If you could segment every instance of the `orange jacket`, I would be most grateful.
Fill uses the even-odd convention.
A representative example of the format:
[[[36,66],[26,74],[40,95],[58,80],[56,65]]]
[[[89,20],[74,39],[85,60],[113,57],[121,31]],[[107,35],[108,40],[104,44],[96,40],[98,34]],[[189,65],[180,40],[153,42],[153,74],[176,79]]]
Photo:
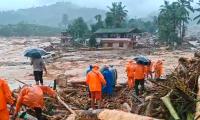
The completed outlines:
[[[153,65],[154,65],[152,61],[151,64],[147,66],[147,73],[153,72]]]
[[[92,71],[87,74],[86,81],[87,85],[89,85],[90,92],[91,91],[102,91],[102,85],[105,85],[106,83],[106,82],[103,75],[98,71],[99,70],[94,69]]]
[[[43,97],[45,96],[42,94],[48,94],[50,96],[55,97],[56,93],[55,92],[52,88],[45,86],[39,86],[36,85],[32,86],[27,86],[21,89],[20,93],[17,100],[15,113],[18,113],[22,105],[25,105],[31,108],[32,109],[36,107],[43,108],[44,104]]]
[[[162,75],[164,71],[163,70],[163,65],[162,61],[157,61],[154,68],[155,70],[155,77],[157,77],[157,78],[161,76]]]
[[[126,70],[128,78],[129,77],[134,77],[134,67],[137,65],[134,63],[130,63],[128,64],[127,65]]]
[[[0,79],[0,110],[2,110],[7,108],[7,103],[12,104],[14,103],[14,101],[12,97],[12,93],[6,81],[2,79]]]
[[[134,76],[136,80],[139,80],[144,79],[147,72],[146,73],[147,69],[144,65],[136,64],[134,68],[134,72],[135,72]]]

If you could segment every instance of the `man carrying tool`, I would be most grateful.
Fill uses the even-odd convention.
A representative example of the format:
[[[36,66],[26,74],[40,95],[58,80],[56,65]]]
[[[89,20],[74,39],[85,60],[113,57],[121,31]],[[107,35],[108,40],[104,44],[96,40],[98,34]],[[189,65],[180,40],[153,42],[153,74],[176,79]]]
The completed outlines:
[[[16,105],[16,109],[14,114],[15,118],[17,117],[18,113],[19,112],[22,105],[24,105],[30,108],[35,111],[36,117],[39,120],[43,120],[42,113],[42,109],[44,106],[44,99],[43,101],[44,94],[48,94],[49,96],[56,97],[56,93],[52,88],[45,86],[40,86],[36,85],[32,86],[25,85],[21,90],[18,97]]]
[[[89,87],[91,94],[91,106],[94,110],[95,108],[94,103],[98,101],[98,107],[100,107],[102,98],[102,86],[107,84],[106,83],[106,82],[103,76],[99,70],[99,66],[95,64],[94,66],[93,64],[93,68],[92,71],[89,72],[86,77],[86,83]]]
[[[5,80],[0,78],[0,120],[9,120],[9,112],[7,108],[7,106],[8,102],[11,106],[11,109],[14,103],[14,101],[12,97],[12,93],[6,81]]]

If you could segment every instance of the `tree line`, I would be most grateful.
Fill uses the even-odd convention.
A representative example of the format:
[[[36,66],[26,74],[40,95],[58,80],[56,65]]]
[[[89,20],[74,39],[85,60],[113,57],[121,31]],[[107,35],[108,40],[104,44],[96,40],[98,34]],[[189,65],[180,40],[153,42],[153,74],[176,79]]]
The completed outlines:
[[[184,39],[183,38],[185,37],[187,28],[187,24],[188,24],[190,20],[198,20],[197,24],[199,24],[200,22],[200,15],[196,16],[194,19],[190,17],[190,14],[196,12],[194,11],[200,12],[200,8],[198,8],[196,9],[191,6],[191,2],[192,4],[193,0],[177,0],[177,1],[170,3],[168,1],[164,1],[164,5],[161,6],[159,15],[158,16],[158,34],[160,42],[165,42],[167,45],[172,46],[177,45],[181,45]],[[200,5],[200,2],[196,4]]]
[[[20,22],[20,23],[13,25],[12,24],[4,25],[0,26],[0,36],[10,37],[11,36],[16,36],[20,37],[29,36],[54,36],[59,35],[62,30],[58,28],[56,28],[45,26],[31,24],[23,23],[25,22]]]
[[[76,19],[70,24],[68,26],[67,31],[71,34],[74,39],[78,38],[82,38],[90,36],[90,42],[89,40],[90,46],[95,46],[95,38],[93,34],[96,31],[101,28],[126,28],[128,27],[133,28],[137,28],[145,32],[155,33],[156,31],[156,22],[154,21],[143,21],[142,19],[138,19],[134,18],[128,19],[127,14],[128,16],[128,11],[126,10],[126,6],[123,5],[122,2],[116,2],[112,3],[112,6],[108,7],[108,10],[106,14],[104,20],[102,16],[102,15],[99,14],[95,16],[94,17],[96,21],[95,23],[88,26],[84,19],[80,17]],[[63,25],[66,26],[65,22],[64,22],[66,18],[66,15],[63,15]]]

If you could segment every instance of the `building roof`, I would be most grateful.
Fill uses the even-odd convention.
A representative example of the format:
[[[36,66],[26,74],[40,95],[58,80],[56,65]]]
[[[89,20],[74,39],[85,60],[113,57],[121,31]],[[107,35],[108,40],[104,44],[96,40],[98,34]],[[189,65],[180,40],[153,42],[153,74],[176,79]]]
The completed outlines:
[[[95,34],[99,34],[108,33],[128,33],[133,32],[138,33],[142,32],[138,29],[136,28],[114,28],[110,29],[100,29],[95,32]]]

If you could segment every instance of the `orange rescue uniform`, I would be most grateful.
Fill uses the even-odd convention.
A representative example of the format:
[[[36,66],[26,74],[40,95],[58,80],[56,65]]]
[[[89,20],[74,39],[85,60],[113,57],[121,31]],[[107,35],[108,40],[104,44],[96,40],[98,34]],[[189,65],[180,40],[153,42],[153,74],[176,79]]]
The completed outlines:
[[[9,112],[7,108],[7,103],[12,104],[14,103],[14,101],[12,97],[12,93],[6,81],[2,79],[0,79],[0,120],[9,120]]]
[[[134,78],[135,80],[134,75],[134,68],[136,64],[132,62],[129,62],[126,67],[126,70],[128,79],[128,83],[129,89],[133,88],[135,83],[135,82]]]
[[[158,60],[155,65],[155,69],[154,67],[155,71],[155,78],[160,78],[163,73],[163,64],[161,60]]]
[[[145,76],[147,72],[147,67],[145,67],[145,66],[140,64],[136,64],[134,68],[134,74],[135,80],[144,80],[145,78]]]
[[[18,113],[22,105],[24,105],[30,107],[31,109],[38,108],[43,108],[44,106],[44,99],[43,101],[44,94],[48,94],[50,96],[55,97],[56,95],[55,91],[51,88],[47,86],[39,86],[36,85],[32,86],[27,86],[21,89],[20,93],[17,100],[15,114]]]
[[[106,82],[103,76],[98,69],[94,68],[93,69],[93,70],[88,73],[86,77],[86,82],[89,87],[91,93],[91,97],[94,99],[99,100],[101,99],[102,86],[106,84]]]

